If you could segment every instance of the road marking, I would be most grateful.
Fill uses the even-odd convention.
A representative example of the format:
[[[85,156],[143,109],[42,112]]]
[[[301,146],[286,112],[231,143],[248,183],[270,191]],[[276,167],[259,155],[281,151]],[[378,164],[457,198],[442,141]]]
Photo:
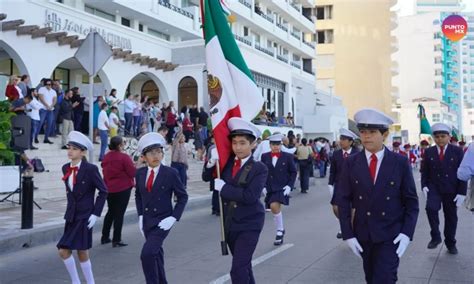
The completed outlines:
[[[280,247],[265,254],[257,258],[252,261],[252,267],[254,267],[259,264],[267,260],[272,257],[277,255],[286,250],[290,248],[295,245],[290,243],[291,244],[285,244]],[[230,274],[226,274],[210,282],[210,284],[222,284],[229,280],[230,280]]]

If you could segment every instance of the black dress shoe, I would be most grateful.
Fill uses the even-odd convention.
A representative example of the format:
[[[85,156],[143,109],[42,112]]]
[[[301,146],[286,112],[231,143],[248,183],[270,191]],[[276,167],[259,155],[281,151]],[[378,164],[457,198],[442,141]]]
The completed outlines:
[[[101,245],[110,243],[113,241],[109,238],[105,239],[101,239],[101,244],[103,244]]]
[[[342,239],[342,233],[340,232],[338,232],[336,238],[338,239]]]
[[[301,190],[301,193],[307,193],[307,190]]]
[[[285,231],[284,230],[280,231],[277,231],[281,233],[280,236],[278,233],[276,236],[274,243],[275,246],[278,246],[282,244],[283,242]]]
[[[30,150],[37,150],[39,148],[32,146],[31,145]]]
[[[122,242],[113,242],[112,247],[122,247],[127,246],[129,245]]]
[[[53,142],[49,140],[45,140],[44,143],[47,144],[55,144]]]
[[[430,249],[434,249],[442,242],[439,240],[431,240],[428,245],[427,248]]]
[[[38,139],[34,139],[34,143],[38,144],[39,142],[39,140]]]
[[[455,255],[458,254],[458,250],[456,246],[454,246],[446,248],[448,249],[448,253]]]

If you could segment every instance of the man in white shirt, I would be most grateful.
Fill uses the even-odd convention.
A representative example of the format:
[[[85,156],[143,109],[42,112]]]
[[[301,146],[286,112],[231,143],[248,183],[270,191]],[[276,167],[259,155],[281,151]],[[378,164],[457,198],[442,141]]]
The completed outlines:
[[[37,93],[35,89],[29,89],[31,93],[32,98],[31,102],[27,105],[27,110],[28,110],[27,114],[31,119],[31,128],[30,149],[34,150],[39,149],[33,146],[33,139],[37,139],[37,137],[39,133],[40,119],[40,115],[39,113],[43,106],[36,98],[38,94]]]
[[[40,123],[39,130],[46,124],[46,128],[44,131],[44,143],[54,144],[48,138],[55,133],[53,133],[55,122],[55,118],[53,113],[57,100],[57,96],[56,92],[52,88],[52,82],[49,78],[44,81],[44,86],[38,90],[39,97],[39,101],[42,103],[43,107],[39,110],[40,118]]]
[[[109,123],[109,119],[106,111],[108,106],[107,103],[102,103],[99,107],[101,111],[100,111],[98,119],[98,126],[101,143],[100,149],[99,160],[101,162],[103,158],[108,144],[108,132],[110,128]]]
[[[124,106],[125,124],[125,135],[132,135],[132,127],[133,115],[133,111],[136,107],[136,102],[131,98],[131,94],[127,94],[126,98],[124,102]]]

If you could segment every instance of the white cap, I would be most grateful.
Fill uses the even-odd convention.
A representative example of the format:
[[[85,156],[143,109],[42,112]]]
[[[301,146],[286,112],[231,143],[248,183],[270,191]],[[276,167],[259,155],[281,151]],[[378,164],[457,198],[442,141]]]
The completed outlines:
[[[68,145],[71,145],[79,148],[83,150],[89,150],[93,149],[93,145],[90,139],[86,136],[80,132],[76,131],[71,131],[68,136]]]
[[[436,123],[432,125],[431,128],[433,135],[436,132],[445,132],[450,135],[451,133],[451,127],[444,123]]]
[[[351,139],[356,139],[359,137],[356,134],[349,130],[344,128],[342,128],[339,130],[340,136],[342,136],[347,137]]]
[[[155,148],[162,148],[166,145],[166,141],[164,140],[163,136],[158,133],[154,132],[151,132],[144,135],[139,139],[138,144],[138,152],[144,154],[144,152],[148,151]]]
[[[284,136],[285,135],[281,134],[277,133],[279,134],[275,134],[268,137],[268,140],[271,142],[281,142]]]
[[[391,124],[395,123],[393,119],[382,112],[375,109],[367,108],[359,111],[355,113],[354,118],[358,128],[367,128],[384,129],[388,129]]]
[[[230,137],[237,134],[244,134],[251,135],[257,138],[261,136],[261,132],[260,131],[254,124],[239,117],[231,117],[228,122],[227,125],[230,131]]]

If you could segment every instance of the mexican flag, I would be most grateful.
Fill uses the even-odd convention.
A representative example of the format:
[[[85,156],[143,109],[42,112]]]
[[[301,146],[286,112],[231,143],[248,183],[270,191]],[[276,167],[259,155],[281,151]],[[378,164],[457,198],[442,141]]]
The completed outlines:
[[[203,23],[206,48],[206,60],[208,76],[208,87],[210,98],[210,110],[214,136],[219,157],[221,169],[224,167],[232,151],[230,142],[228,138],[229,132],[227,125],[228,120],[233,117],[241,117],[246,120],[251,121],[258,113],[261,109],[264,102],[263,98],[259,91],[251,73],[247,66],[235,40],[227,21],[226,15],[229,12],[221,0],[204,0],[204,19]]]
[[[432,134],[430,124],[426,116],[424,107],[420,104],[418,106],[419,111],[420,127],[420,134]]]

